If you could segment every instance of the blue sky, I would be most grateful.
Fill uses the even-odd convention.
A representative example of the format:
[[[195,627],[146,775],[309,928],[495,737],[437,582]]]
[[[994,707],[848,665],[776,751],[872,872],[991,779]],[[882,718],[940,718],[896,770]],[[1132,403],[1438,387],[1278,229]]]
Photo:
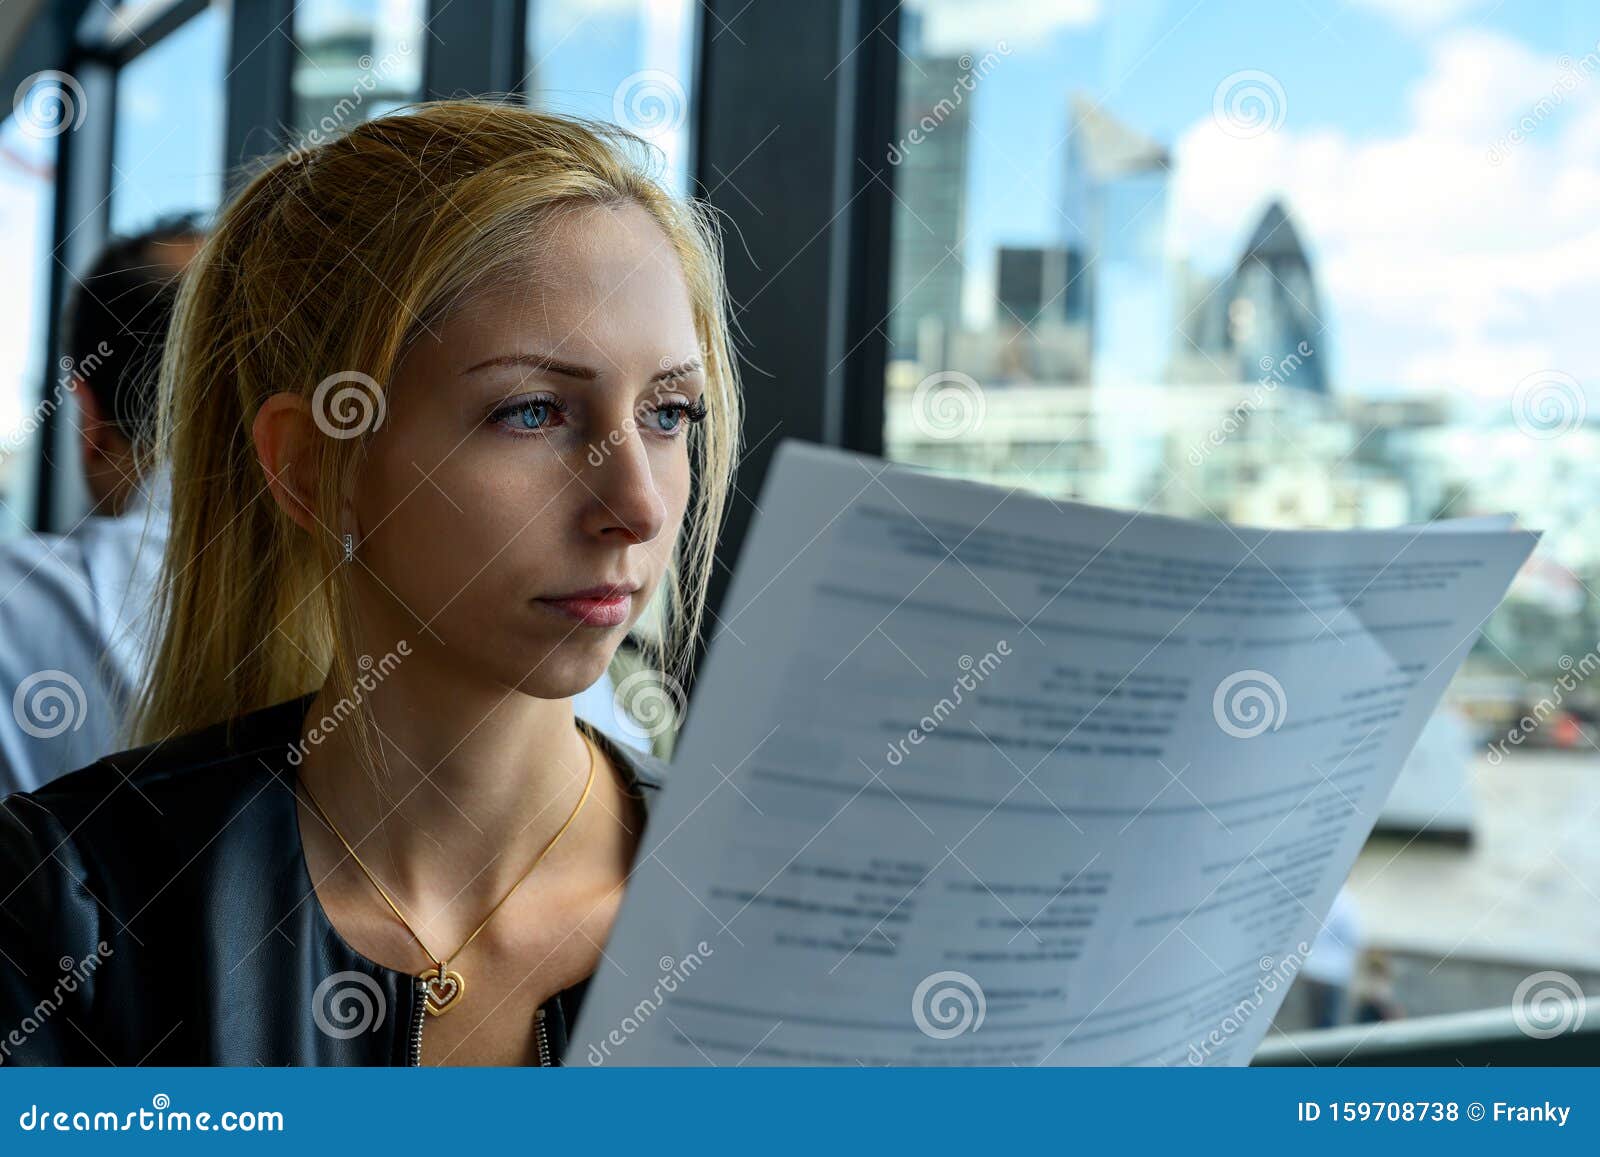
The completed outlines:
[[[930,51],[984,53],[1006,40],[1009,51],[975,91],[967,195],[969,308],[983,316],[997,245],[1046,243],[1060,237],[1059,203],[1069,96],[1081,93],[1175,151],[1171,232],[1174,251],[1213,272],[1231,258],[1269,197],[1285,196],[1318,265],[1340,390],[1448,392],[1504,397],[1523,375],[1555,367],[1589,383],[1595,375],[1587,336],[1600,309],[1600,235],[1591,206],[1600,202],[1600,73],[1589,76],[1496,167],[1484,157],[1563,73],[1600,52],[1600,14],[1583,2],[1445,0],[916,0]],[[668,124],[650,126],[680,182],[687,156],[689,49],[694,17],[690,0],[542,0],[531,30],[540,90],[556,108],[609,117],[624,77],[649,73],[642,94],[664,99]],[[123,86],[118,168],[129,180],[112,199],[117,225],[134,226],[159,212],[194,207],[220,189],[221,104],[195,98],[219,90],[221,69],[212,63],[166,61]],[[1223,78],[1245,69],[1269,73],[1282,87],[1281,123],[1260,139],[1241,142],[1216,133],[1212,98]],[[389,35],[415,34],[422,0],[316,0],[299,17],[303,34],[373,19]],[[20,383],[36,319],[34,286],[15,278],[0,300],[4,379]],[[13,251],[35,246],[40,183],[13,166],[0,175],[0,222]],[[171,47],[220,52],[223,20],[211,13]],[[48,153],[7,123],[4,141],[31,157]],[[0,425],[16,415],[20,390],[7,389]]]
[[[968,319],[982,322],[991,307],[994,249],[1001,244],[1046,244],[1061,238],[1060,197],[1070,96],[1080,94],[1174,151],[1170,236],[1174,254],[1213,274],[1232,262],[1269,199],[1284,197],[1317,265],[1340,389],[1360,392],[1445,392],[1464,397],[1504,397],[1524,375],[1556,367],[1588,382],[1594,375],[1586,332],[1600,306],[1600,280],[1583,268],[1600,242],[1591,198],[1600,186],[1600,27],[1600,12],[1580,3],[1481,3],[1476,0],[1352,0],[1346,3],[1113,0],[916,0],[929,54],[1004,52],[971,94],[966,243]],[[1247,141],[1219,130],[1212,101],[1224,79],[1245,70],[1268,74],[1277,88],[1272,131]],[[1560,105],[1496,164],[1488,154],[1562,78],[1584,72]]]

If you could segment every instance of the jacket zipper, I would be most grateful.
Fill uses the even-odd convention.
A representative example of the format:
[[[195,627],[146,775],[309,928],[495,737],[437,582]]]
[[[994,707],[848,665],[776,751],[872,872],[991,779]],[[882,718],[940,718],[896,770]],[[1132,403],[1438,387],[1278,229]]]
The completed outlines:
[[[410,1033],[408,1064],[413,1067],[421,1066],[421,1057],[423,1026],[427,1014],[426,1005],[425,983],[419,979],[415,982],[416,1001],[414,1015]]]
[[[411,1067],[419,1067],[421,1063],[423,1028],[427,1014],[424,982],[418,980],[416,986],[417,1001],[409,1038],[408,1063]],[[542,1006],[535,1013],[535,1035],[538,1065],[553,1068],[546,1008]]]
[[[542,1006],[536,1010],[535,1019],[535,1033],[538,1062],[540,1066],[552,1066],[547,1015],[546,1008]]]

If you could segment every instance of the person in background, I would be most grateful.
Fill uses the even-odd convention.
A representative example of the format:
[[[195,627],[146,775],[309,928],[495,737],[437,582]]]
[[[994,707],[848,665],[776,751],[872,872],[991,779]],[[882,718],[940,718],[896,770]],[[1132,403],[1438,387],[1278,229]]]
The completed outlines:
[[[1338,892],[1328,917],[1315,939],[1310,953],[1302,965],[1299,979],[1309,993],[1311,1028],[1328,1028],[1347,1022],[1351,987],[1354,978],[1355,964],[1363,939],[1359,914],[1355,900],[1347,886]]]
[[[1393,964],[1388,954],[1379,949],[1367,948],[1360,955],[1357,965],[1356,977],[1352,987],[1352,1023],[1366,1024],[1405,1018],[1405,1010],[1396,997]]]
[[[166,537],[164,479],[144,476],[140,436],[153,414],[155,383],[176,296],[176,280],[205,239],[195,218],[171,218],[140,234],[111,242],[70,294],[63,320],[63,349],[77,415],[82,467],[91,505],[88,514],[66,535],[22,534],[0,545],[0,758],[0,795],[34,788],[121,746],[121,724],[145,662],[141,628]]]

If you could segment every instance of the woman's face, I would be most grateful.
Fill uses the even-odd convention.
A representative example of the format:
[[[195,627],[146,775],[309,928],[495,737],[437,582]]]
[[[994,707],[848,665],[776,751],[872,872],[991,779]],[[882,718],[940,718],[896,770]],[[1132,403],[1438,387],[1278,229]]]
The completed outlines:
[[[691,475],[686,437],[705,388],[691,301],[674,248],[646,210],[631,204],[574,210],[553,224],[546,249],[527,260],[525,277],[471,299],[409,351],[388,390],[386,415],[370,439],[353,498],[363,620],[471,676],[546,699],[570,696],[593,684],[661,581],[685,514]]]

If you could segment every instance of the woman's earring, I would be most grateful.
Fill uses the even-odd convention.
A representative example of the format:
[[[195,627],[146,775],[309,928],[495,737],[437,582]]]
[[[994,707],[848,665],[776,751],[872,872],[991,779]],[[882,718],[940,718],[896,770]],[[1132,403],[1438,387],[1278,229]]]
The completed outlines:
[[[352,533],[347,532],[343,535],[344,555],[344,562],[347,564],[353,561],[354,553],[354,542]]]

